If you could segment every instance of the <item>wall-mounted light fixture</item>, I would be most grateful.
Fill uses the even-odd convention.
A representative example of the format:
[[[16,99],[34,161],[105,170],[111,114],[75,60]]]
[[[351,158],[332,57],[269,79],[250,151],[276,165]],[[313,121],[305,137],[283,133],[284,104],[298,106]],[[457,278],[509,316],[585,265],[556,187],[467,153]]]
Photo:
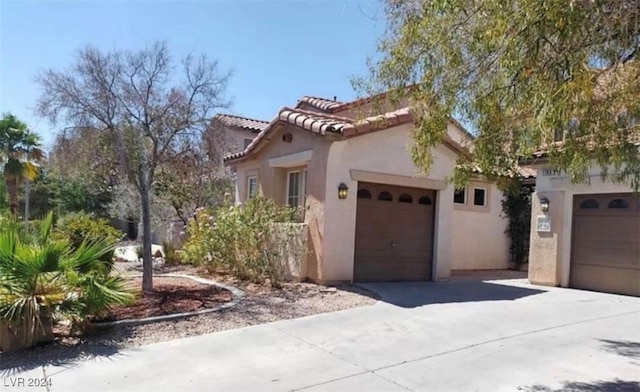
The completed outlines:
[[[338,198],[341,199],[346,199],[347,197],[348,191],[348,187],[346,184],[342,183],[338,186]]]
[[[548,199],[545,197],[544,197],[540,199],[540,208],[542,212],[548,212],[549,210],[550,203]]]

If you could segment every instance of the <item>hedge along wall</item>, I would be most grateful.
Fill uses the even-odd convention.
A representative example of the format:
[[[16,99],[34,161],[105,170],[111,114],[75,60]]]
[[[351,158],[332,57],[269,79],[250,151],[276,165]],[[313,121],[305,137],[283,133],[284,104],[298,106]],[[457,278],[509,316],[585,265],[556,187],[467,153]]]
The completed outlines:
[[[276,261],[281,271],[282,276],[287,279],[302,280],[307,277],[308,239],[308,228],[306,224],[302,223],[273,223],[271,232],[272,236],[272,245],[274,253],[278,259]]]

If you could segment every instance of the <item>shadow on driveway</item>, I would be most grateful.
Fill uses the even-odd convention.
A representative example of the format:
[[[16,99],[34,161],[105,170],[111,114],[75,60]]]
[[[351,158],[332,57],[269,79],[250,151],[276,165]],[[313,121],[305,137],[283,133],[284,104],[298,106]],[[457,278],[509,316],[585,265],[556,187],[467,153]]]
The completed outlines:
[[[546,292],[547,291],[531,288],[526,288],[497,283],[500,281],[488,281],[477,279],[453,279],[447,282],[413,282],[391,283],[359,283],[358,285],[378,295],[381,301],[405,308],[412,308],[425,305],[447,303],[515,300],[521,298]]]
[[[522,387],[518,387],[518,391],[533,392],[612,392],[640,392],[640,382],[616,379],[611,381],[602,381],[602,380],[589,383],[581,382],[564,382],[562,388],[555,389],[542,385],[535,385]]]
[[[66,346],[61,344],[55,343],[14,352],[4,353],[0,352],[0,377],[6,377],[20,373],[26,372],[40,367],[47,366],[70,368],[75,366],[82,361],[111,361],[126,355],[121,352],[119,347],[115,344],[92,344],[91,342],[72,346]]]
[[[640,358],[640,342],[626,341],[620,341],[603,339],[599,339],[604,345],[604,350],[612,353],[631,358]]]

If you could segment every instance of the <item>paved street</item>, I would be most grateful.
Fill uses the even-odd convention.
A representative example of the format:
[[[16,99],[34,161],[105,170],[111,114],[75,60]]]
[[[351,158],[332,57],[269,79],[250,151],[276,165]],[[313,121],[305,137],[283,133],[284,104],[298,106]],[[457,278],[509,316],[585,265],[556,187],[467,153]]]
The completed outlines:
[[[18,378],[51,377],[51,392],[97,391],[440,391],[640,391],[640,298],[573,290],[531,286],[522,280],[483,281],[470,279],[456,279],[445,283],[371,284],[366,287],[379,293],[384,300],[373,306],[251,327],[109,353],[79,362],[69,361],[58,366],[30,366],[18,373],[5,370],[0,379],[0,391],[43,391],[43,388],[13,388],[7,385]]]

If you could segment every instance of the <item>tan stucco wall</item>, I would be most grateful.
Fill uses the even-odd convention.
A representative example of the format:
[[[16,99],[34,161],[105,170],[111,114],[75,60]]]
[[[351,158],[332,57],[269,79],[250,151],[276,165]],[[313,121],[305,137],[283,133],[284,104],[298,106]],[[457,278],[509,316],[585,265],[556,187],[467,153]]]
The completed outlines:
[[[509,267],[509,240],[505,232],[508,222],[502,218],[502,211],[501,202],[503,198],[503,194],[495,184],[478,181],[472,181],[467,188],[467,205],[454,205],[453,214],[452,248],[451,269],[456,270],[489,269],[505,269]],[[487,208],[473,206],[473,191],[474,187],[487,189]]]
[[[408,151],[411,141],[411,125],[409,124],[333,143],[328,156],[325,219],[325,234],[323,252],[322,281],[351,281],[353,277],[353,270],[355,235],[356,207],[358,182],[351,177],[350,169],[404,176],[419,176],[416,168],[411,159]],[[448,278],[450,273],[452,201],[453,187],[447,186],[444,190],[438,191],[436,198],[436,216],[435,261],[434,276],[438,279]],[[428,178],[441,181],[450,175],[456,159],[456,153],[441,145],[434,149],[434,164]],[[349,188],[348,198],[340,201],[337,196],[337,188],[340,183],[345,183]]]
[[[234,128],[227,127],[222,125],[217,125],[220,126],[221,136],[220,140],[223,145],[225,155],[233,153],[240,152],[244,150],[244,140],[249,139],[253,140],[257,135],[257,134],[251,132],[238,129]]]
[[[246,181],[248,175],[258,175],[259,193],[285,203],[286,169],[269,167],[269,160],[311,150],[313,154],[307,165],[308,175],[308,192],[305,221],[309,229],[309,243],[308,274],[310,278],[324,282],[351,281],[353,277],[355,234],[357,178],[369,172],[367,181],[374,182],[377,175],[380,182],[436,190],[434,249],[434,279],[448,279],[452,268],[461,269],[506,268],[508,261],[508,246],[500,213],[501,193],[492,184],[481,184],[489,190],[489,211],[454,211],[452,187],[445,182],[452,173],[457,157],[456,153],[442,144],[433,149],[433,165],[429,175],[420,175],[408,153],[412,142],[412,124],[406,124],[385,130],[332,142],[327,138],[297,128],[281,126],[270,137],[270,141],[250,159],[235,164],[237,179],[236,201],[246,200]],[[341,200],[336,196],[339,183],[345,183],[349,188],[347,200]],[[284,143],[281,137],[286,132],[293,133],[293,143]],[[451,123],[447,133],[459,137],[460,130]]]
[[[269,166],[269,159],[283,157],[302,152],[312,150],[313,154],[307,165],[307,192],[305,222],[308,226],[309,240],[309,250],[307,271],[310,278],[317,278],[318,270],[322,256],[322,242],[324,227],[324,210],[326,161],[329,150],[330,142],[322,136],[293,127],[280,126],[270,135],[270,141],[250,159],[233,165],[236,169],[236,202],[245,202],[247,193],[247,176],[257,174],[258,180],[259,194],[273,199],[282,204],[285,204],[286,186],[286,174],[289,168],[277,168]],[[284,133],[291,133],[293,137],[292,143],[286,143],[281,140]]]
[[[545,173],[543,166],[537,167],[538,173],[536,184],[536,192],[533,196],[531,236],[529,259],[529,280],[533,283],[547,285],[569,287],[573,202],[573,196],[580,194],[595,194],[632,192],[631,187],[602,181],[600,177],[600,167],[594,165],[590,170],[590,184],[572,184],[566,175],[550,174]],[[536,216],[543,214],[539,208],[539,200],[544,197],[548,198],[550,202],[550,207],[547,214],[551,217],[551,233],[537,233],[536,228]]]
[[[555,191],[544,190],[535,192],[532,196],[532,213],[530,239],[529,277],[530,283],[554,286],[560,285],[560,278],[559,261],[562,256],[562,244],[564,235],[563,227],[566,223],[564,217],[563,207],[566,195],[564,191]],[[551,232],[536,232],[537,216],[546,215],[551,218]],[[540,210],[540,199],[547,198],[551,204],[548,212],[544,213]]]
[[[231,153],[243,151],[244,149],[244,143],[245,139],[254,140],[257,134],[247,131],[243,131],[236,129],[230,129],[227,133],[227,143],[229,149]]]

